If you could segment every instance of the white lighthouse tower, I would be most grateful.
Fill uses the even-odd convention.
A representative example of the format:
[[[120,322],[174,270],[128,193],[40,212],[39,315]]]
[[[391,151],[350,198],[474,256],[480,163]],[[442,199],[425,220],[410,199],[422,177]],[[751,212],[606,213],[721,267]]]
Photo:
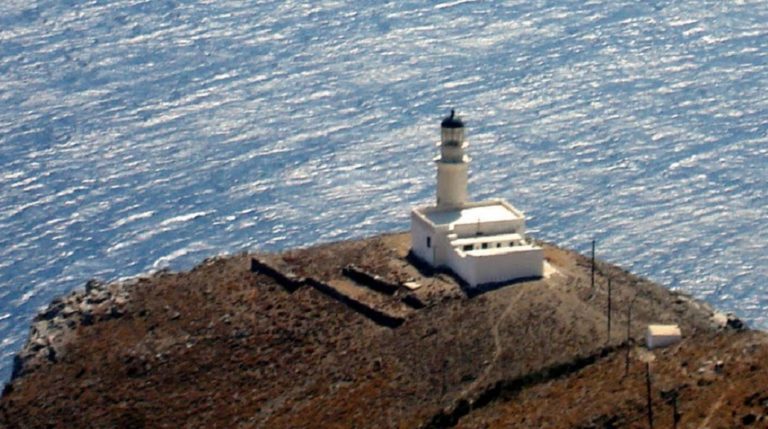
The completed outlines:
[[[543,271],[543,250],[529,241],[525,235],[525,215],[503,199],[494,199],[478,202],[469,201],[467,189],[469,158],[465,152],[467,147],[464,137],[465,125],[452,109],[450,115],[441,122],[440,154],[435,159],[437,170],[437,205],[416,207],[411,211],[411,251],[413,255],[432,266],[451,270],[470,287],[486,284],[502,283],[517,279],[542,277]]]
[[[465,153],[467,144],[464,140],[464,124],[461,119],[455,116],[455,111],[451,110],[450,116],[445,118],[441,124],[441,131],[440,154],[435,160],[437,167],[437,207],[460,207],[467,202],[468,169],[470,158]]]

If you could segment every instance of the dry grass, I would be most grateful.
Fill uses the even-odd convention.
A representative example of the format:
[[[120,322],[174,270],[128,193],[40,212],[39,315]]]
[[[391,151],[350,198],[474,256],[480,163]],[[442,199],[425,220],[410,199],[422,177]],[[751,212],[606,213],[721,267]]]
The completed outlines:
[[[248,254],[208,262],[189,272],[157,276],[134,285],[125,317],[78,328],[76,339],[55,364],[48,365],[14,381],[0,402],[0,424],[6,427],[417,427],[462,398],[473,398],[498,381],[510,379],[593,352],[605,345],[606,295],[604,274],[599,276],[596,290],[589,289],[588,259],[551,246],[546,249],[547,258],[562,273],[546,280],[515,284],[468,299],[450,276],[425,274],[406,262],[409,236],[397,234],[358,241],[332,244],[268,256],[274,263],[297,274],[329,281],[340,277],[341,268],[351,263],[393,281],[416,280],[424,285],[418,292],[429,306],[409,312],[407,321],[397,329],[384,328],[315,290],[304,286],[290,295],[267,276],[250,274]],[[600,272],[613,276],[615,321],[612,343],[623,341],[624,311],[630,299],[636,297],[631,334],[640,339],[645,324],[651,321],[675,321],[690,339],[678,350],[663,351],[659,359],[659,386],[673,387],[686,381],[693,386],[684,392],[686,419],[719,400],[709,393],[726,391],[709,420],[714,425],[732,422],[748,409],[757,414],[762,405],[742,405],[757,387],[768,385],[760,359],[765,363],[766,349],[763,333],[730,334],[713,331],[706,310],[682,301],[662,288],[603,263]],[[617,354],[566,377],[528,388],[513,398],[499,398],[459,421],[465,427],[561,427],[584,426],[616,416],[631,425],[638,412],[636,380],[618,381],[623,358]],[[707,379],[692,375],[712,354],[714,344],[721,359],[729,359],[725,373]],[[673,369],[687,368],[689,375],[677,375]]]

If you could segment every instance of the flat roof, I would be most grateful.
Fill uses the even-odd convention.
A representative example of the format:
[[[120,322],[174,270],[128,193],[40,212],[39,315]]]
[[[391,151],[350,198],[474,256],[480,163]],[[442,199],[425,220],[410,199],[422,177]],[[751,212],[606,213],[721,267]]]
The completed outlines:
[[[511,210],[500,202],[495,202],[485,205],[435,211],[422,212],[425,217],[431,222],[436,225],[464,225],[488,222],[495,222],[512,221],[522,219],[519,214]]]

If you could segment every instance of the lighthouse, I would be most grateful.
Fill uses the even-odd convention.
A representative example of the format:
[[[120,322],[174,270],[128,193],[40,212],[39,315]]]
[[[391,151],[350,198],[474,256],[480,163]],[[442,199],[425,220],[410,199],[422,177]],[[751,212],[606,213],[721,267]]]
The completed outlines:
[[[459,207],[467,203],[468,170],[470,159],[466,152],[467,144],[464,139],[464,122],[455,115],[455,110],[451,110],[450,116],[446,117],[441,124],[441,131],[440,154],[434,159],[437,166],[437,207]]]
[[[470,157],[466,154],[465,124],[456,114],[452,109],[449,115],[442,120],[440,130],[439,154],[434,160],[437,168],[436,205],[414,207],[411,212],[411,254],[434,268],[450,270],[468,286],[473,288],[481,285],[503,283],[519,279],[540,278],[543,273],[543,250],[528,239],[525,234],[525,218],[524,213],[502,199],[496,199],[474,202],[469,199],[467,188]]]

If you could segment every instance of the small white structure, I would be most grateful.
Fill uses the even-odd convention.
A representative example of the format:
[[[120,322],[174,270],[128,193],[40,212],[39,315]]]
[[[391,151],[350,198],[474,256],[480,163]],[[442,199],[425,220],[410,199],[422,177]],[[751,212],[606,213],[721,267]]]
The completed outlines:
[[[470,286],[508,281],[516,279],[541,277],[543,273],[543,249],[529,243],[525,236],[525,218],[523,213],[505,201],[496,199],[479,202],[469,202],[467,192],[468,170],[470,159],[465,152],[464,123],[451,110],[451,115],[442,121],[441,132],[440,155],[435,160],[437,167],[437,205],[431,206],[415,207],[411,214],[412,253],[433,267],[449,268]]]
[[[681,331],[678,325],[674,324],[669,325],[653,324],[648,326],[646,337],[646,344],[648,349],[661,348],[675,344],[681,341]]]

